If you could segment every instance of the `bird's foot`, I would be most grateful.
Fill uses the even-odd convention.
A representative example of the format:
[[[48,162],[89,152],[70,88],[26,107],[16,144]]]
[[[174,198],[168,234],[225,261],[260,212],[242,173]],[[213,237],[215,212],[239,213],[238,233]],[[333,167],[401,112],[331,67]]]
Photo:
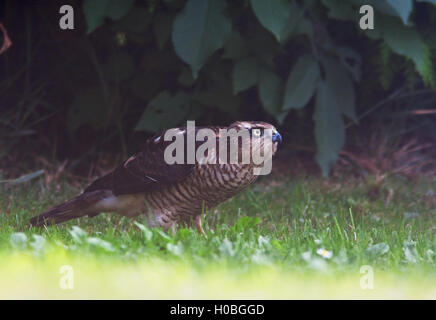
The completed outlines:
[[[201,215],[197,215],[195,218],[195,225],[199,233],[203,234],[201,235],[206,235],[206,234],[202,227],[202,219],[201,221],[202,216]]]

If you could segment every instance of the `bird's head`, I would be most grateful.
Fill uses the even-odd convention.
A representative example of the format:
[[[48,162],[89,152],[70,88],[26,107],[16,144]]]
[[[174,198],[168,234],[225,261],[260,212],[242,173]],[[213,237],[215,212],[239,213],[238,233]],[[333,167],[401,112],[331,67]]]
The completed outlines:
[[[254,149],[256,145],[262,149],[262,154],[264,151],[272,150],[272,155],[276,154],[278,144],[282,142],[282,137],[275,127],[268,123],[260,121],[238,121],[233,123],[228,127],[231,129],[233,128],[239,131],[239,130],[243,129],[248,130],[249,134],[250,134],[251,144]],[[255,143],[258,138],[260,143]]]

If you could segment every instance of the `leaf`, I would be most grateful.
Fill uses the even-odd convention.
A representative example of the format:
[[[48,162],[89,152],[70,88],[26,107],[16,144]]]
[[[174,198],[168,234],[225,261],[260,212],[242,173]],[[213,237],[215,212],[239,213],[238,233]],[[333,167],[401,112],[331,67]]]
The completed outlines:
[[[285,44],[292,36],[303,35],[307,35],[311,38],[313,34],[313,30],[311,21],[307,19],[304,15],[304,13],[298,6],[295,2],[291,2],[290,18],[289,18],[287,23],[281,32],[280,41],[281,44]]]
[[[173,20],[173,15],[166,13],[162,13],[160,12],[155,15],[153,26],[153,30],[159,50],[163,50],[164,47],[171,35],[172,24]]]
[[[143,233],[147,241],[151,241],[153,234],[153,232],[146,226],[136,221],[134,221],[134,223]]]
[[[21,176],[18,178],[10,180],[0,180],[0,183],[7,183],[10,185],[16,185],[24,183],[42,175],[45,171],[43,170],[37,170],[39,171],[32,172],[32,173]]]
[[[256,58],[251,57],[249,58],[245,58],[237,61],[234,65],[232,76],[233,82],[233,93],[236,94],[249,88],[257,84],[259,79],[259,66],[257,62]]]
[[[223,46],[227,38],[231,32],[231,22],[223,13],[225,2],[224,0],[188,0],[186,6],[177,16],[173,24],[172,39],[176,53],[183,61],[190,65],[195,79],[199,71],[207,60],[215,51]]]
[[[419,258],[416,248],[416,242],[411,240],[410,240],[403,242],[403,250],[406,260],[410,262],[411,263],[415,264],[418,262]]]
[[[180,123],[188,115],[189,109],[189,97],[186,93],[180,92],[172,97],[168,91],[163,91],[151,101],[143,113],[135,128],[135,131],[140,131],[144,130],[153,132],[157,132],[176,125]]]
[[[325,71],[325,81],[329,91],[331,92],[331,97],[330,95],[331,102],[335,104],[340,112],[344,115],[355,121],[357,121],[355,110],[355,91],[352,80],[343,66],[334,58],[327,56],[322,56],[321,61]]]
[[[244,33],[244,37],[248,52],[253,56],[254,56],[264,65],[271,68],[275,66],[274,58],[280,48],[280,43],[276,39],[273,34],[266,29],[259,23],[255,19],[251,19],[247,24],[246,29]]]
[[[403,216],[405,220],[415,219],[419,217],[419,213],[415,212],[405,212],[404,211]]]
[[[305,106],[313,95],[316,89],[317,83],[320,78],[320,69],[317,61],[313,55],[308,54],[300,57],[289,74],[286,84],[284,97],[283,110],[295,109],[299,109]]]
[[[220,246],[219,245],[219,250],[224,256],[228,256],[233,257],[235,254],[235,250],[234,250],[232,242],[225,238],[222,242]]]
[[[329,17],[334,19],[345,20],[347,21],[355,18],[357,14],[357,10],[353,9],[352,4],[352,3],[348,1],[338,0],[322,0],[323,5],[327,7],[329,9],[328,14]]]
[[[87,29],[87,33],[90,33],[100,26],[104,23],[104,18],[110,18],[114,20],[117,20],[121,18],[129,11],[133,4],[135,0],[125,0],[121,1],[117,0],[85,0],[83,4],[83,8],[88,27]]]
[[[383,37],[389,47],[396,53],[405,56],[413,61],[417,70],[422,77],[425,83],[431,82],[433,78],[433,70],[430,51],[417,30],[413,28],[402,25],[396,18],[384,17],[381,24]]]
[[[159,235],[160,238],[167,242],[171,241],[172,240],[171,237],[166,234],[166,233],[159,229],[155,228],[154,227],[153,232],[154,232],[158,235]]]
[[[302,256],[303,260],[307,263],[310,268],[318,271],[325,272],[327,271],[328,267],[328,266],[327,262],[323,259],[312,255],[312,252],[308,251],[304,252],[303,252],[301,256]]]
[[[259,235],[258,240],[258,245],[261,247],[269,248],[270,246],[270,240],[268,236],[266,237],[261,236],[263,235]],[[260,224],[260,220],[259,218],[259,222]]]
[[[80,243],[82,243],[84,239],[85,240],[87,236],[87,232],[77,226],[73,226],[71,230],[69,230],[69,232],[75,242]]]
[[[27,237],[24,233],[20,232],[15,232],[17,233],[14,233],[10,236],[9,241],[12,247],[15,249],[23,250],[24,249],[27,247]]]
[[[364,251],[368,254],[374,257],[382,256],[383,255],[387,253],[390,249],[389,245],[383,242],[384,243],[380,243],[373,245],[370,246]]]
[[[266,111],[272,115],[281,123],[286,115],[287,112],[283,112],[281,108],[282,107],[283,87],[282,81],[278,75],[271,71],[263,67],[260,72],[259,83],[258,85],[260,98],[262,102],[263,106]]]
[[[239,218],[232,228],[233,231],[238,233],[241,232],[246,231],[246,230],[255,228],[261,221],[262,220],[258,217],[254,217],[244,216]]]
[[[345,129],[339,106],[333,92],[325,81],[320,81],[318,85],[316,96],[315,109],[313,117],[315,124],[315,137],[317,145],[317,150],[316,159],[321,169],[324,177],[328,176],[331,166],[336,162],[338,154],[345,142]]]
[[[373,7],[376,10],[381,13],[397,17],[398,15],[397,11],[394,10],[386,1],[374,0],[348,0],[353,3],[357,6],[359,7],[363,5],[369,5]],[[374,20],[377,21],[377,19]],[[403,0],[398,0],[401,1]]]
[[[407,25],[408,24],[408,20],[411,13],[412,12],[413,4],[412,0],[400,0],[402,1],[394,0],[386,0],[387,3],[397,12],[398,16],[402,19],[403,23],[403,24]]]
[[[39,253],[44,249],[46,242],[45,238],[39,235],[35,234],[32,235],[33,240],[30,244],[30,245],[34,250],[37,253]]]
[[[182,255],[183,251],[183,246],[181,242],[180,241],[175,245],[171,243],[167,243],[167,250],[173,254],[180,257]]]
[[[257,18],[262,25],[273,34],[279,42],[280,40],[282,32],[289,20],[291,13],[291,6],[288,1],[284,0],[250,0],[251,6]]]
[[[103,249],[106,251],[111,252],[115,251],[115,250],[111,243],[99,238],[95,237],[91,237],[87,239],[87,243],[92,245]]]

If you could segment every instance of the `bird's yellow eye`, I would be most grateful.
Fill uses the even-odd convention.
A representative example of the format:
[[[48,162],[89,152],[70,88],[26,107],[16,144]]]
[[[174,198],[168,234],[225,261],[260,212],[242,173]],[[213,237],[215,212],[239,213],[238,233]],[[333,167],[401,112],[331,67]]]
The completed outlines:
[[[252,131],[252,135],[256,137],[260,137],[261,135],[261,130],[259,129],[253,129]]]

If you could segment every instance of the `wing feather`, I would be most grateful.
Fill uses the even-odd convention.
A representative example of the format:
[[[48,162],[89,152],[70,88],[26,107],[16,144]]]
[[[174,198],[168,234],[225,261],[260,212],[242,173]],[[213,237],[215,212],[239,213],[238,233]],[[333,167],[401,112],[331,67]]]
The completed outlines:
[[[86,188],[85,192],[100,190],[111,190],[116,195],[140,193],[159,189],[174,183],[182,181],[193,171],[195,164],[167,164],[164,158],[164,152],[166,147],[173,142],[163,140],[164,132],[152,137],[146,141],[141,151],[135,154],[110,173],[98,179]],[[184,134],[185,148],[186,146],[186,132],[185,128],[177,128],[180,132]]]

